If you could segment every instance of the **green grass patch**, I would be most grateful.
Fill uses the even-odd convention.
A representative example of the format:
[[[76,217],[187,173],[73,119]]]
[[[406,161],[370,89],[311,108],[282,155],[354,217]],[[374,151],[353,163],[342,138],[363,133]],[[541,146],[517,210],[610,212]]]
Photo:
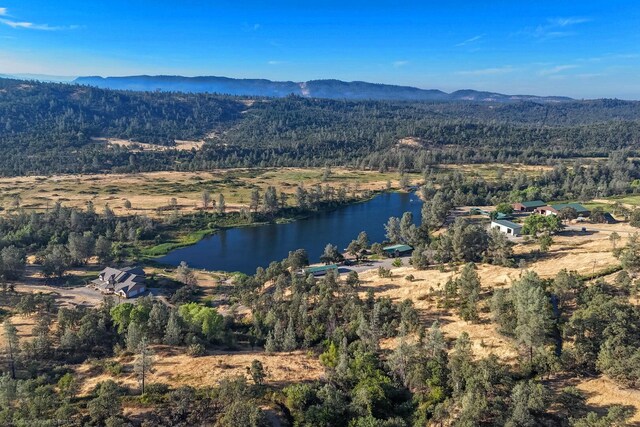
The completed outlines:
[[[153,258],[162,256],[167,254],[171,251],[179,248],[189,246],[197,243],[204,238],[216,233],[217,229],[207,229],[205,230],[201,230],[195,231],[179,236],[171,241],[159,244],[142,250],[142,255],[145,257]]]

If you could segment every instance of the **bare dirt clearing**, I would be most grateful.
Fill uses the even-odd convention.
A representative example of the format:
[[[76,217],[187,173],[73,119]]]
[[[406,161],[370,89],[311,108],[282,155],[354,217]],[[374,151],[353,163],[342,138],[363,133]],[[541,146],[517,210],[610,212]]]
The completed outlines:
[[[193,141],[187,140],[175,140],[175,146],[165,146],[140,142],[136,141],[114,138],[109,138],[95,137],[91,139],[96,142],[106,143],[112,146],[127,147],[131,152],[148,151],[164,151],[173,150],[184,151],[197,150],[201,149],[205,142],[204,140]]]

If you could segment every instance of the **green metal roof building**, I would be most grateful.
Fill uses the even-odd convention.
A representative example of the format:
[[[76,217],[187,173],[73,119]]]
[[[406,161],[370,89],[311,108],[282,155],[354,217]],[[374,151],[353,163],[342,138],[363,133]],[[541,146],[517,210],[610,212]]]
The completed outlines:
[[[588,214],[590,211],[585,207],[578,203],[565,203],[561,204],[555,204],[550,206],[558,212],[565,208],[572,208],[579,214]]]
[[[414,249],[411,246],[402,244],[397,244],[395,245],[387,246],[383,248],[383,252],[388,256],[396,256],[410,253]]]
[[[311,274],[315,276],[320,276],[325,275],[330,271],[335,271],[337,274],[339,271],[338,266],[334,264],[330,264],[330,265],[319,266],[309,267],[304,270],[306,276],[307,275]]]

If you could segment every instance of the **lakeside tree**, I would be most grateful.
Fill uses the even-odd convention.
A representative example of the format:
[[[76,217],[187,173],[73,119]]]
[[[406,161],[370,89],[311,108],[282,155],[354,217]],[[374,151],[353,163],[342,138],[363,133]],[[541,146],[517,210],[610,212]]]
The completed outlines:
[[[432,198],[427,199],[423,194],[425,201],[421,209],[422,219],[422,223],[426,225],[429,230],[438,230],[445,222],[450,211],[453,207],[451,201],[446,199],[443,193],[439,191],[436,191]]]
[[[223,196],[222,192],[219,196],[217,205],[217,209],[219,214],[224,214],[226,210],[226,206],[224,194]]]
[[[397,217],[390,217],[388,221],[385,225],[385,236],[388,241],[392,243],[396,243],[401,242],[402,238],[401,228],[400,221]]]
[[[181,261],[179,265],[176,270],[176,280],[188,286],[196,286],[198,282],[197,278],[195,274],[185,261]]]
[[[278,209],[278,199],[276,190],[274,186],[269,186],[265,191],[264,198],[263,211],[268,215],[273,215]]]
[[[258,188],[254,188],[251,192],[250,203],[250,210],[253,210],[254,213],[257,213],[260,206],[260,199],[261,201],[260,191]]]
[[[341,261],[343,257],[338,250],[337,246],[331,244],[327,244],[322,255],[320,257],[320,261],[328,265],[328,264],[335,263]]]
[[[201,192],[201,197],[203,208],[205,211],[208,210],[209,206],[211,203],[211,193],[207,190],[203,190],[202,194]]]
[[[294,270],[298,270],[304,267],[309,265],[309,257],[307,251],[304,249],[298,249],[294,251],[290,251],[286,261],[287,266]]]

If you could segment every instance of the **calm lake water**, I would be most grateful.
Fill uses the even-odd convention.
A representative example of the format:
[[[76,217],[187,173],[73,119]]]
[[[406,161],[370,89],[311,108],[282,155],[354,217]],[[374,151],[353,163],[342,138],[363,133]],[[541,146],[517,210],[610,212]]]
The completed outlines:
[[[369,201],[342,207],[333,211],[320,213],[309,218],[285,224],[272,224],[223,230],[191,246],[178,249],[157,260],[162,263],[177,265],[184,260],[192,267],[220,271],[237,271],[253,275],[257,267],[267,267],[270,262],[282,260],[288,256],[288,252],[300,248],[306,249],[312,263],[317,262],[327,243],[334,244],[341,250],[347,247],[351,240],[355,239],[360,231],[366,231],[371,242],[383,242],[385,233],[384,226],[390,216],[400,217],[404,212],[411,211],[414,215],[414,221],[419,225],[421,202],[417,195],[404,193],[384,193]]]

